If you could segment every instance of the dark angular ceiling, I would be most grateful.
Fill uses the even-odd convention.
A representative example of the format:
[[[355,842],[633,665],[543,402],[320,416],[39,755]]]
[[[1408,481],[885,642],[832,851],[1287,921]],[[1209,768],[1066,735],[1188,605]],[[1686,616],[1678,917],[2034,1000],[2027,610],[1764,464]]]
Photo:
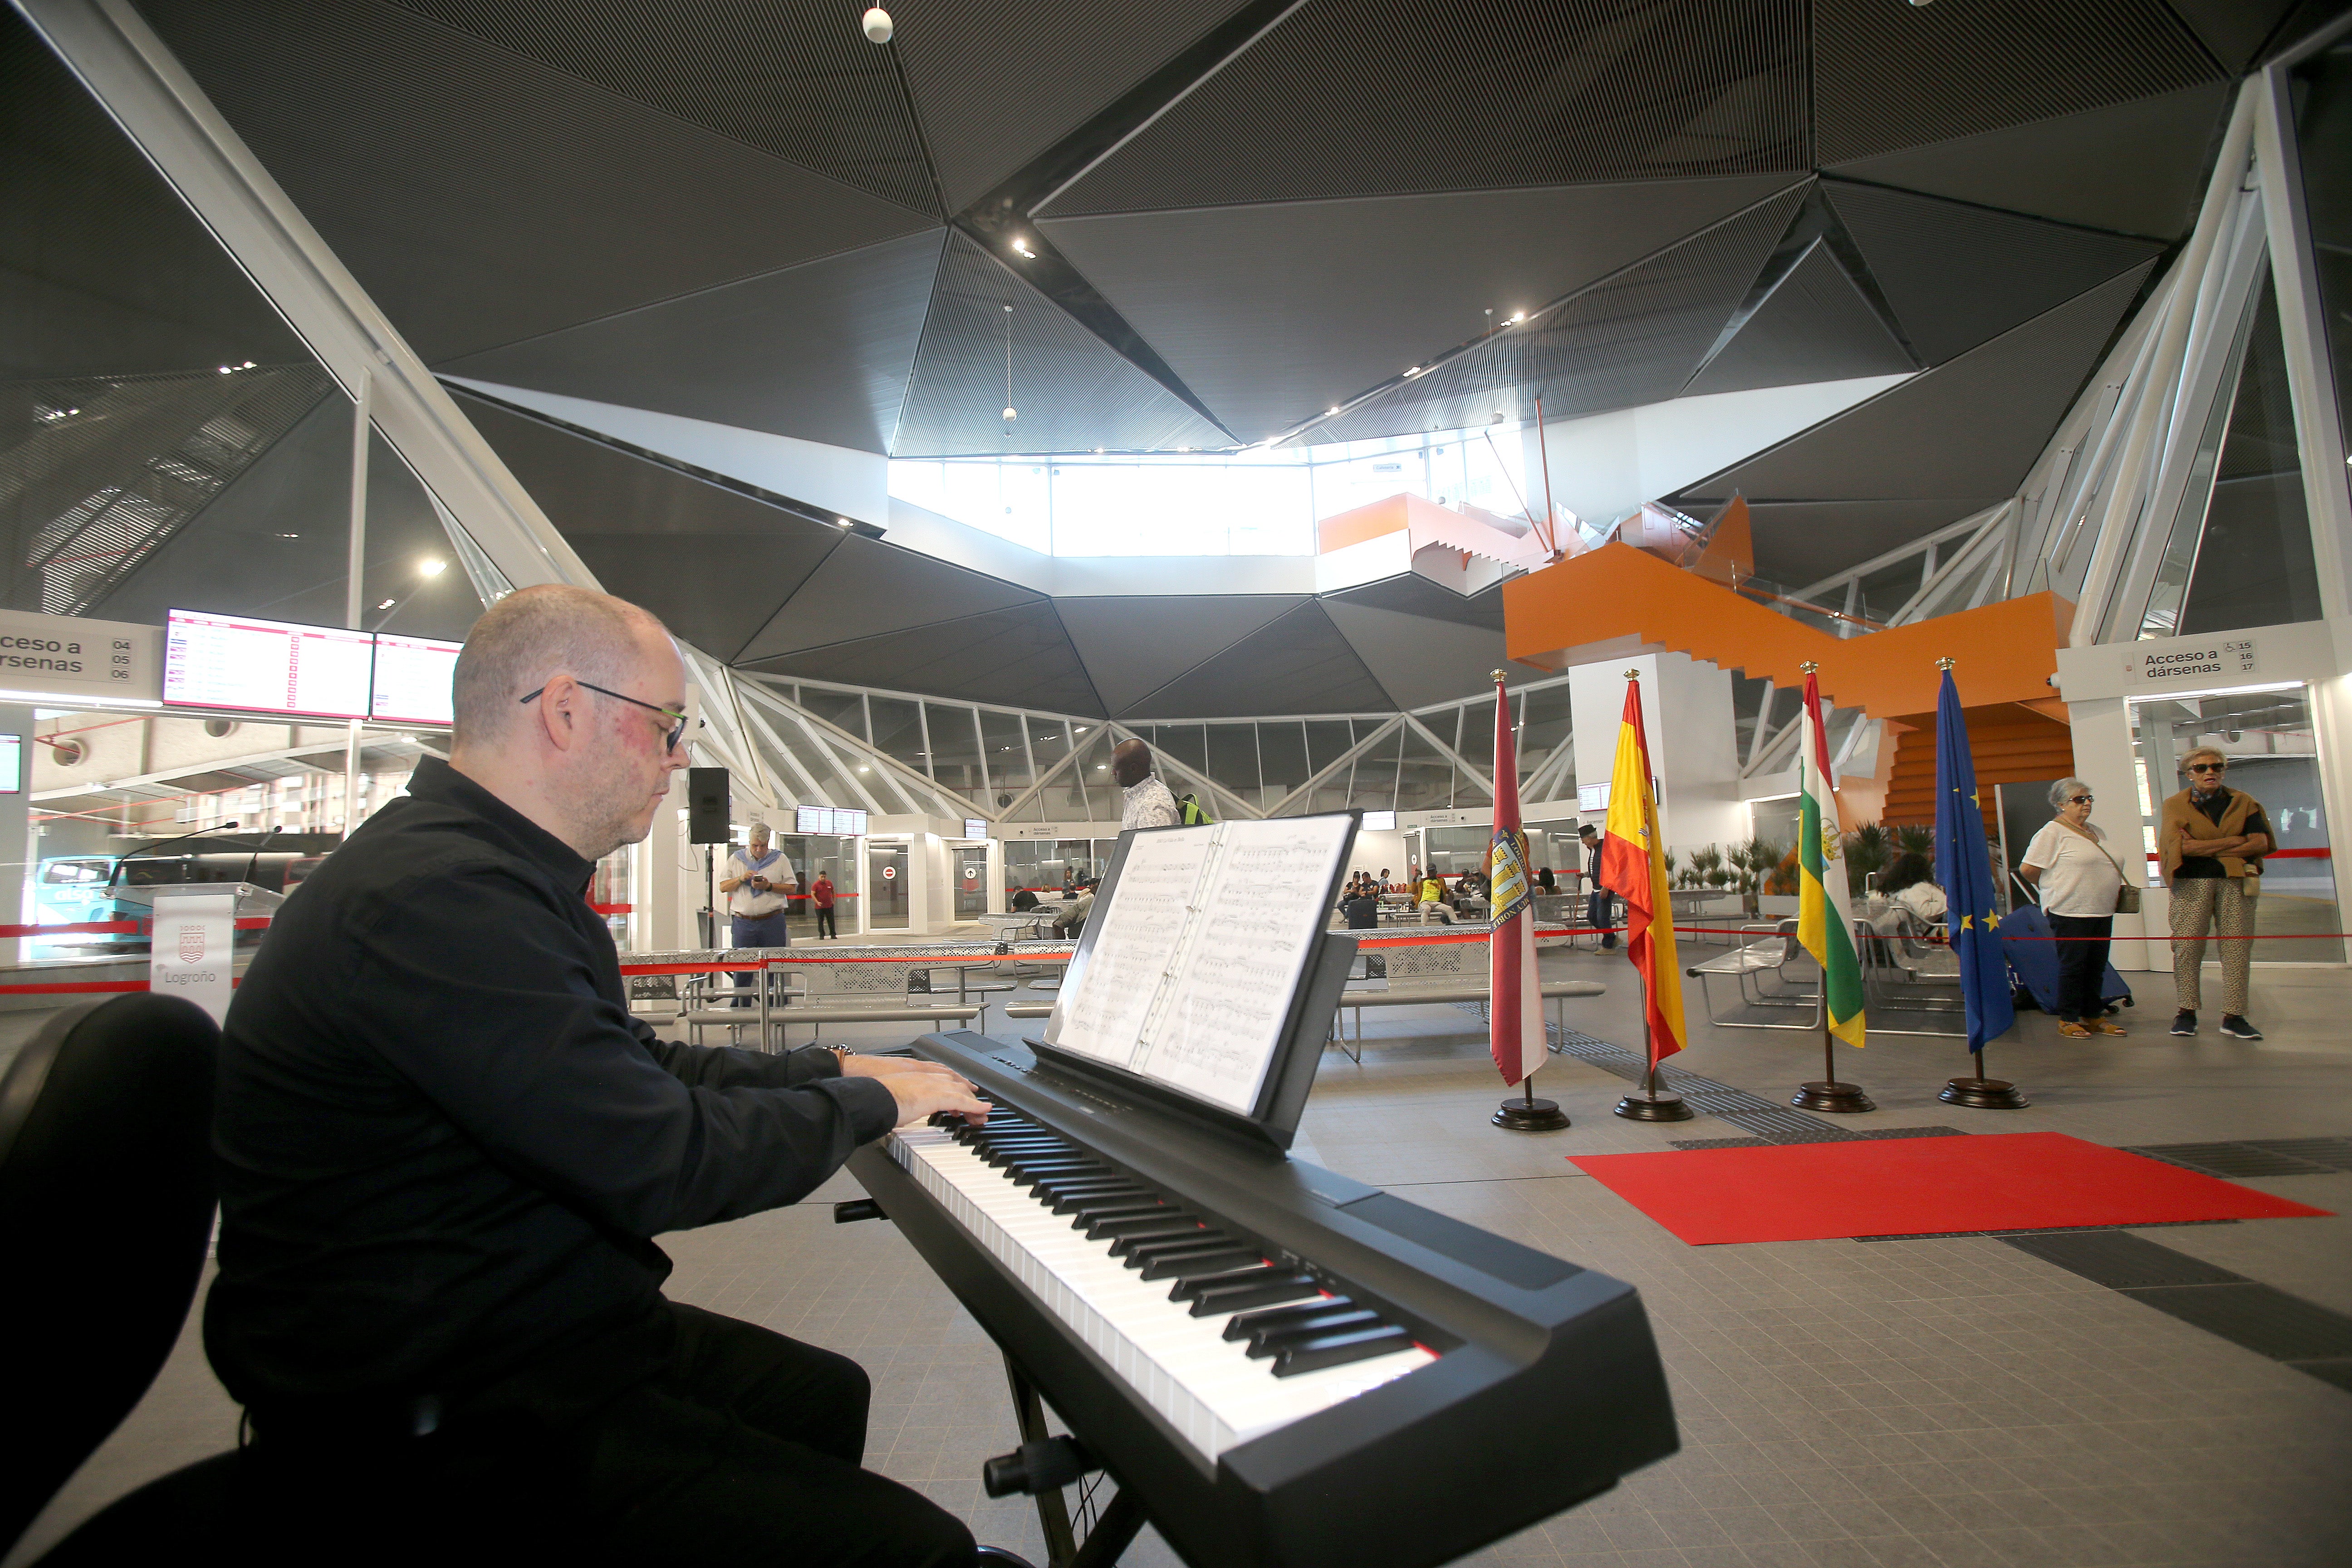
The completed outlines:
[[[2195,206],[2234,78],[2339,7],[2305,0],[1193,0],[1087,10],[1024,0],[901,0],[888,47],[862,37],[855,0],[699,0],[688,7],[570,0],[133,0],[259,159],[429,363],[456,374],[904,457],[1367,438],[1654,401],[1916,369],[1909,382],[1675,497],[1695,509],[1746,493],[1768,574],[1817,576],[1973,511],[2011,491]],[[713,653],[766,671],[1092,714],[1163,717],[1384,710],[1473,692],[1500,658],[1500,607],[1406,575],[1328,595],[1058,600],[825,525],[788,502],[470,395],[463,405],[594,569]],[[34,213],[79,178],[124,191],[117,239],[73,251],[7,225],[0,283],[78,324],[26,352],[20,376],[187,372],[180,359],[301,360],[175,207],[117,146],[0,169],[12,210]],[[22,85],[63,80],[16,27],[5,64],[10,147],[68,144],[79,121]],[[130,342],[168,343],[173,363],[115,363]],[[160,246],[185,268],[120,266]]]
[[[1886,361],[1821,262],[1788,273],[1825,233],[1851,287],[1921,364],[1935,364],[2135,264],[2179,234],[2210,157],[2229,79],[2316,18],[2309,3],[2142,0],[1475,0],[1437,9],[1390,0],[1195,0],[1087,11],[1028,0],[902,0],[891,44],[870,45],[841,0],[702,0],[688,8],[578,0],[134,0],[242,136],[429,363],[467,375],[897,455],[1039,453],[1382,436],[1509,415],[1590,412],[1705,388],[1826,379]],[[1013,429],[1004,427],[1003,304],[1013,303]],[[1782,198],[1828,171],[1843,177],[1831,200]],[[1486,342],[1486,310],[1538,313]],[[1815,343],[1792,324],[1828,315]]]

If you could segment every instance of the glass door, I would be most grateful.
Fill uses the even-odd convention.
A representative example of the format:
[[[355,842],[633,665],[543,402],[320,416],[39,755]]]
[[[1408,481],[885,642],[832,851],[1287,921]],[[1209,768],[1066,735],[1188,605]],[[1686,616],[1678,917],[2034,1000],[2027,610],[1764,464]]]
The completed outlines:
[[[2252,795],[2268,815],[2278,850],[2265,861],[2257,909],[2254,962],[2343,963],[2340,919],[2308,688],[2301,684],[2263,690],[2132,701],[2143,853],[2147,857],[2148,882],[2157,882],[2157,830],[2162,802],[2188,785],[2179,765],[2186,752],[2203,745],[2218,748],[2228,761],[2228,787]]]
[[[956,847],[952,852],[954,869],[953,895],[954,919],[961,922],[975,921],[987,910],[987,848],[983,846]]]
[[[908,847],[903,843],[892,844],[869,844],[867,854],[868,875],[865,892],[868,902],[868,925],[871,930],[904,930],[909,928],[908,870]]]

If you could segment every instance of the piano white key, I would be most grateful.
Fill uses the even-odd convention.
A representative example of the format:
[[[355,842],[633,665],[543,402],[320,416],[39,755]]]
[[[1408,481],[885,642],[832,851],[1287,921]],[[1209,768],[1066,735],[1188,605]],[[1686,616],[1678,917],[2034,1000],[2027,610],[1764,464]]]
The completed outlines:
[[[1192,1317],[1188,1303],[1168,1300],[1171,1280],[1146,1281],[1108,1252],[1109,1240],[1091,1240],[1033,1194],[942,1129],[913,1128],[893,1134],[888,1151],[948,1212],[1160,1414],[1212,1461],[1223,1447],[1284,1426],[1409,1373],[1435,1358],[1419,1347],[1288,1378],[1276,1378],[1267,1361],[1248,1359],[1245,1343],[1223,1339],[1225,1317]]]

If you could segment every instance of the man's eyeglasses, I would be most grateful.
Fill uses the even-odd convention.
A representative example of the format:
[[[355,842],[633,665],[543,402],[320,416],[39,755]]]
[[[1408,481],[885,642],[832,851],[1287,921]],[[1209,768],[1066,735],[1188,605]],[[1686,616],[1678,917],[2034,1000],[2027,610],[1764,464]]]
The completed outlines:
[[[577,681],[575,677],[576,683],[587,689],[627,702],[655,713],[670,721],[665,735],[663,748],[665,754],[677,749],[688,722],[688,718],[685,714],[583,681]],[[519,699],[519,703],[526,705],[541,696],[547,688],[543,686]]]
[[[2219,773],[2225,771],[2226,764],[2221,763],[2189,763],[2186,770],[2192,773]]]

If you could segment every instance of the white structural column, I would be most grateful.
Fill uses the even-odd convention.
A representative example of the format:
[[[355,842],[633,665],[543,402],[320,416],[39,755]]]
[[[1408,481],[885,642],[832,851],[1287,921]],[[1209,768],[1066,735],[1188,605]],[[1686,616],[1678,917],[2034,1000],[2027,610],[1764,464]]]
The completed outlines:
[[[2332,619],[2352,614],[2352,489],[2347,489],[2347,455],[2328,351],[2294,121],[2286,64],[2275,64],[2252,84],[2259,95],[2255,110],[2255,146],[2274,286],[2323,615]]]
[[[1643,722],[1654,773],[1658,780],[1661,830],[1666,847],[1679,854],[1709,845],[1728,846],[1748,837],[1748,814],[1739,793],[1740,766],[1733,715],[1730,673],[1677,652],[1603,660],[1571,668],[1570,687],[1577,777],[1580,784],[1611,781],[1624,704],[1625,670],[1638,670],[1642,683]]]

